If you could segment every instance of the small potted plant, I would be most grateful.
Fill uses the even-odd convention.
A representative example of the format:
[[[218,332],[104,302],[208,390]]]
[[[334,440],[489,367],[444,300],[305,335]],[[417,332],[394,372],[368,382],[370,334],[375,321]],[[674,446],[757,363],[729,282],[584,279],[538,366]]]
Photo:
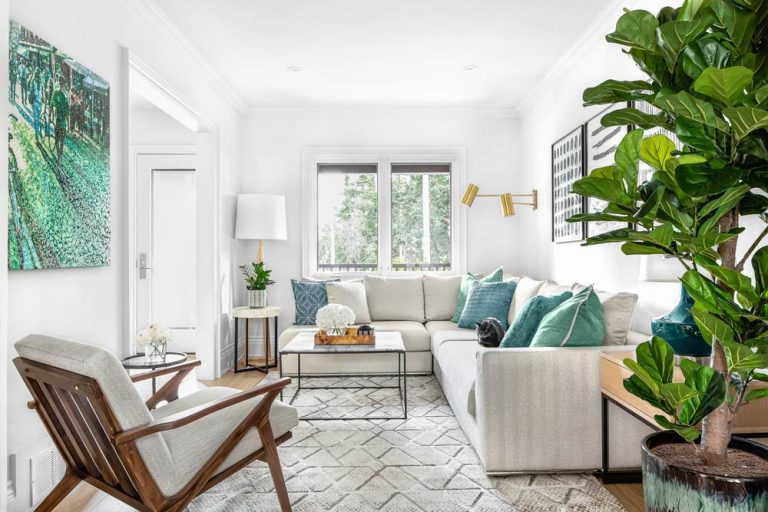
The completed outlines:
[[[158,324],[151,324],[139,333],[136,339],[136,346],[144,349],[145,358],[148,363],[164,361],[166,356],[168,343],[170,339],[170,335],[168,331]]]
[[[246,287],[248,291],[248,304],[250,308],[262,308],[267,306],[267,294],[266,290],[269,285],[274,284],[274,281],[269,278],[272,271],[265,268],[264,262],[253,262],[250,267],[246,265],[240,267],[241,272],[245,277]]]
[[[709,367],[682,358],[676,370],[671,345],[658,336],[637,347],[636,358],[624,361],[634,374],[624,381],[625,389],[659,409],[655,419],[665,431],[649,435],[642,443],[643,484],[647,510],[668,512],[737,510],[742,512],[768,510],[768,447],[732,436],[734,420],[743,405],[768,397],[768,248],[763,243],[768,227],[763,226],[759,235],[751,235],[744,250],[737,251],[738,240],[744,237],[740,219],[748,215],[768,223],[768,69],[766,58],[768,2],[747,0],[687,0],[679,7],[665,7],[656,15],[644,10],[625,11],[606,41],[623,46],[647,79],[630,81],[608,80],[583,92],[585,105],[626,105],[603,116],[601,123],[604,127],[633,126],[615,150],[615,165],[599,168],[573,184],[574,193],[606,202],[602,211],[572,216],[570,222],[616,222],[625,226],[587,239],[587,245],[618,242],[626,255],[664,254],[680,261],[684,288],[694,301],[692,312],[696,323],[712,350]],[[640,162],[654,171],[649,178],[638,184]],[[749,264],[754,278],[744,271]],[[674,133],[677,142],[663,134]]]

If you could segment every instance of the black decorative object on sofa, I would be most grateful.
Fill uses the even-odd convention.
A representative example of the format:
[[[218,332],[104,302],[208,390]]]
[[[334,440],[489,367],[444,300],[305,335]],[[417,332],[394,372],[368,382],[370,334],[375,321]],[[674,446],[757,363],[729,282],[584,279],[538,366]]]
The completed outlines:
[[[498,347],[504,336],[505,332],[500,323],[496,318],[488,318],[476,323],[476,332],[478,337],[478,341],[480,345],[488,347]]]

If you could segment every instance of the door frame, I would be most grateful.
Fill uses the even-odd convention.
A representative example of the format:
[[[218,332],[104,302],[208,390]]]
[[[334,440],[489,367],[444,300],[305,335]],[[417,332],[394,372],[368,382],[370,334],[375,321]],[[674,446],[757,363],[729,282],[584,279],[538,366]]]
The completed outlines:
[[[218,291],[220,271],[218,252],[220,235],[219,164],[217,159],[219,142],[218,128],[206,114],[196,109],[176,90],[128,48],[123,48],[123,108],[126,114],[123,118],[124,177],[127,192],[125,252],[126,292],[122,301],[122,338],[121,349],[124,355],[129,355],[136,335],[136,282],[137,272],[136,207],[136,159],[138,154],[173,154],[178,151],[195,154],[197,159],[198,222],[197,283],[198,358],[203,364],[197,370],[198,378],[215,379],[221,374],[221,342],[221,297]],[[131,146],[129,135],[130,120],[129,98],[132,89],[193,132],[195,136],[195,144],[190,146],[147,145]]]

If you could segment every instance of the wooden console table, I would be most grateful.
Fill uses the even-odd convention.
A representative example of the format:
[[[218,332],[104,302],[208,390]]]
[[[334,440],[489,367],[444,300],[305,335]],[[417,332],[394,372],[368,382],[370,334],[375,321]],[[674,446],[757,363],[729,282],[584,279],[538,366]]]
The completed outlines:
[[[655,415],[664,413],[630,393],[623,387],[623,380],[633,374],[623,363],[624,358],[636,359],[634,350],[625,352],[601,353],[600,370],[602,405],[602,466],[599,476],[604,483],[624,483],[641,482],[640,470],[619,471],[610,469],[609,458],[609,425],[608,404],[613,403],[633,416],[656,430],[661,430],[654,420]],[[768,400],[761,400],[743,405],[733,420],[733,433],[746,438],[768,438]],[[681,370],[676,366],[674,370],[673,381],[684,382]],[[756,382],[754,387],[765,387],[766,383]]]

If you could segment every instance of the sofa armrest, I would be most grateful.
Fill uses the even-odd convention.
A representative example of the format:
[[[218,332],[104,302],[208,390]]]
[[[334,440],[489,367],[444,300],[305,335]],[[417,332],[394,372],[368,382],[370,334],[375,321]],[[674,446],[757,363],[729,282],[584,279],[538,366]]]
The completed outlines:
[[[602,346],[598,347],[499,349],[482,349],[477,353],[476,386],[476,414],[478,433],[479,454],[487,471],[553,471],[594,469],[600,467],[601,441],[601,404],[599,360],[602,352],[635,350],[629,346]]]

